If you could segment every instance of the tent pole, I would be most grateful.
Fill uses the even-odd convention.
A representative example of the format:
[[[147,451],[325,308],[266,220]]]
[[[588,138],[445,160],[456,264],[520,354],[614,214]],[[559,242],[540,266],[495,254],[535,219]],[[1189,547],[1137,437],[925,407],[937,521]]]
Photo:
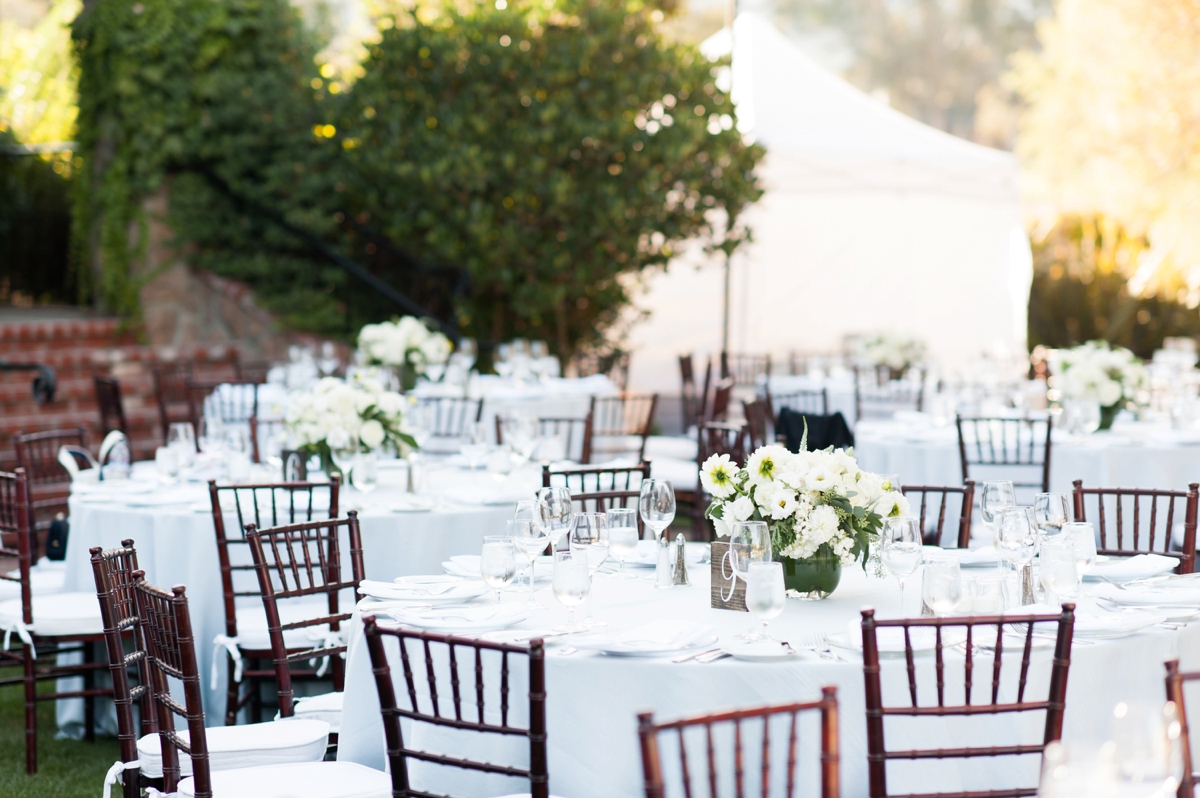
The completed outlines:
[[[721,352],[728,352],[729,344],[730,310],[731,254],[726,252],[724,267],[723,313],[722,342]]]

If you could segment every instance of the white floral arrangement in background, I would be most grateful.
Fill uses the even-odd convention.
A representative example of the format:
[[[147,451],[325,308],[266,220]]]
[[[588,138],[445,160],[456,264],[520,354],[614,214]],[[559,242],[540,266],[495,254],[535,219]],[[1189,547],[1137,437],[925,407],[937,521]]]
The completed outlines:
[[[700,477],[704,489],[714,498],[705,515],[714,522],[718,536],[728,535],[733,521],[762,520],[769,525],[774,556],[802,560],[816,556],[824,547],[825,553],[837,556],[844,567],[861,560],[865,568],[871,542],[876,538],[884,518],[909,514],[907,499],[879,475],[861,470],[852,454],[842,449],[792,452],[779,445],[767,445],[754,452],[742,469],[727,455],[712,455],[702,466]]]
[[[885,366],[896,371],[900,371],[924,360],[926,353],[926,345],[921,339],[892,332],[875,332],[856,337],[852,345],[852,352],[856,359],[877,366]]]
[[[398,450],[401,444],[416,448],[415,440],[404,431],[404,411],[407,406],[405,396],[387,389],[377,380],[367,378],[348,381],[328,377],[321,379],[311,390],[292,393],[285,419],[289,447],[321,456],[326,466],[331,461],[331,450],[371,451],[389,444]]]
[[[423,374],[429,364],[446,364],[453,348],[451,342],[444,334],[430,329],[424,321],[412,316],[405,316],[394,321],[364,325],[359,332],[357,347],[364,365],[395,367],[407,366],[417,374]]]
[[[1140,402],[1138,393],[1147,386],[1147,375],[1143,364],[1130,350],[1118,347],[1113,349],[1106,341],[1092,341],[1073,348],[1053,350],[1049,357],[1052,387],[1065,399],[1096,401],[1103,409]]]

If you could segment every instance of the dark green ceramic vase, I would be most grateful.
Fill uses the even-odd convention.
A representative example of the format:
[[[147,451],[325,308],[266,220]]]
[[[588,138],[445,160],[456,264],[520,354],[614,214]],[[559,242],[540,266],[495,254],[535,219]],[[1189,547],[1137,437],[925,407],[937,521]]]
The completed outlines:
[[[803,560],[799,560],[783,557],[778,558],[783,565],[785,587],[789,590],[796,590],[804,600],[819,600],[829,597],[839,584],[842,568],[840,559],[823,546],[814,556]]]

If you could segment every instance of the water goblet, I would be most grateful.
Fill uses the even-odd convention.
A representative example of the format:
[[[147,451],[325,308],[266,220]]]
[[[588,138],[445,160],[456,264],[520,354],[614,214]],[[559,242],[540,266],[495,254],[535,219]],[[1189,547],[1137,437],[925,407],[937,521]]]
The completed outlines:
[[[573,517],[573,503],[569,489],[562,486],[540,488],[537,495],[539,521],[548,536],[556,546],[563,537],[570,529]]]
[[[1064,524],[1071,520],[1070,501],[1067,493],[1039,493],[1035,495],[1034,506],[1035,518],[1042,540],[1056,537],[1060,535]]]
[[[460,439],[460,450],[463,456],[467,461],[469,468],[473,470],[478,469],[483,463],[486,457],[488,449],[486,426],[481,422],[468,421],[464,423]]]
[[[532,607],[539,606],[535,597],[535,565],[538,555],[546,548],[547,538],[539,524],[531,519],[518,519],[507,522],[507,530],[515,545],[522,553],[528,561],[529,569],[529,596],[527,605]]]
[[[607,558],[609,553],[607,518],[602,512],[583,512],[574,515],[569,541],[571,548],[583,552],[587,560],[589,573],[589,578],[593,578],[600,567]],[[595,627],[589,595],[584,625],[590,628]]]
[[[901,593],[901,608],[904,603],[905,579],[919,568],[923,558],[923,539],[918,519],[910,517],[895,517],[884,520],[880,553],[882,562],[889,573],[898,579]]]
[[[1074,544],[1070,539],[1060,538],[1042,542],[1038,556],[1040,581],[1046,592],[1045,603],[1053,606],[1063,599],[1071,597],[1078,591],[1080,578],[1075,556]]]
[[[618,575],[624,578],[636,578],[623,572],[624,563],[629,556],[635,553],[638,544],[639,536],[636,517],[637,511],[632,508],[612,508],[607,511],[607,518],[610,554],[619,560]]]
[[[728,557],[734,580],[740,579],[748,585],[748,577],[750,566],[756,562],[772,562],[772,552],[769,529],[764,521],[743,521],[733,523],[730,528]],[[759,634],[753,623],[747,632],[734,636],[738,639],[755,640]]]
[[[497,604],[501,602],[501,590],[513,581],[516,571],[514,539],[507,536],[485,536],[482,547],[480,568],[483,581],[497,591]]]
[[[980,504],[981,516],[984,525],[992,534],[993,546],[999,551],[997,535],[999,527],[1000,514],[1006,509],[1016,506],[1015,492],[1011,481],[984,481],[982,488]]]
[[[940,558],[925,562],[922,574],[922,595],[924,602],[936,615],[943,616],[956,612],[963,596],[963,585],[961,575],[961,568],[959,560],[950,558]]]
[[[673,521],[676,513],[676,501],[674,489],[669,479],[650,479],[642,482],[639,497],[639,509],[644,525],[652,531],[656,542]]]
[[[199,421],[199,433],[197,441],[200,451],[208,455],[220,455],[224,445],[224,433],[223,424],[218,419],[203,417]]]
[[[568,617],[566,626],[560,629],[566,632],[578,632],[583,628],[575,622],[575,608],[587,599],[590,593],[590,581],[586,554],[568,549],[554,552],[554,568],[552,582],[552,590],[555,597],[559,602],[568,608]]]
[[[234,483],[242,483],[248,480],[250,475],[250,445],[246,430],[236,427],[225,429],[224,443],[225,464],[228,478]]]
[[[997,546],[1001,559],[1008,563],[1020,574],[1022,595],[1021,605],[1033,603],[1031,575],[1025,569],[1031,562],[1037,550],[1037,530],[1032,508],[1024,507],[1011,507],[1001,512],[997,540]]]
[[[373,491],[377,487],[378,479],[377,454],[374,450],[367,452],[358,452],[353,456],[350,474],[350,481],[354,488],[365,495]]]
[[[1067,522],[1063,527],[1064,535],[1072,542],[1078,571],[1081,577],[1095,565],[1097,558],[1095,534],[1094,527],[1090,521]]]
[[[190,422],[174,422],[169,425],[167,440],[167,447],[175,451],[180,470],[190,467],[196,455],[196,444],[194,428]]]
[[[157,447],[155,451],[155,463],[158,471],[163,477],[174,478],[179,472],[179,462],[177,449],[169,446]]]
[[[785,605],[785,587],[782,563],[766,561],[750,562],[747,569],[745,600],[747,609],[754,619],[762,624],[762,629],[753,631],[746,639],[751,640],[772,640],[767,633],[768,622],[782,613]]]

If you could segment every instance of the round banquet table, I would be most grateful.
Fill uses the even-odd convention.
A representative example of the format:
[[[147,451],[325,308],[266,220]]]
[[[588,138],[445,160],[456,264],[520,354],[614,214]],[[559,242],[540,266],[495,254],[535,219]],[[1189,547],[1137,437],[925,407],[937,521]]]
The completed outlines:
[[[1116,425],[1112,431],[1079,436],[1056,430],[1052,431],[1050,482],[1051,491],[1070,492],[1073,480],[1080,479],[1088,487],[1133,487],[1184,490],[1190,482],[1200,481],[1200,438],[1196,434],[1176,431],[1164,426],[1131,423]],[[911,417],[903,420],[862,420],[855,429],[855,454],[861,468],[878,473],[897,474],[904,485],[962,485],[962,472],[955,424],[935,426],[929,418],[907,413]],[[986,479],[991,476],[982,468],[976,479]],[[1030,481],[1031,471],[1026,469],[1021,476],[1023,481]]]
[[[180,482],[149,494],[122,497],[73,494],[70,500],[70,528],[64,591],[95,592],[89,552],[90,547],[116,548],[125,538],[134,540],[140,564],[150,582],[165,587],[186,584],[209,726],[223,723],[227,670],[221,662],[215,689],[209,678],[215,655],[212,639],[225,631],[222,590],[211,504],[205,482]],[[404,499],[405,471],[380,470],[380,486],[367,496],[343,485],[339,511],[359,510],[366,578],[386,581],[402,575],[437,572],[450,556],[480,551],[483,535],[503,534],[516,500],[531,497],[541,483],[539,466],[529,465],[501,479],[485,471],[470,471],[443,465],[431,465],[425,470],[428,490],[436,502],[432,510],[423,512],[395,512],[390,507]],[[59,713],[59,726],[70,724],[83,713],[80,701],[62,701]],[[153,463],[136,465],[134,476],[153,479]],[[231,547],[232,558],[251,556],[246,546]],[[226,513],[226,529],[236,528],[236,513]],[[273,473],[262,478],[264,482],[277,481]],[[238,599],[261,605],[258,598]]]
[[[725,658],[712,663],[673,663],[670,658],[627,658],[582,651],[566,654],[569,638],[546,639],[548,757],[551,794],[569,798],[634,798],[643,794],[636,713],[649,710],[661,721],[721,710],[818,699],[822,685],[838,687],[842,796],[867,796],[865,704],[861,659],[857,652],[837,649],[837,662],[805,652],[784,662],[756,663]],[[1163,661],[1180,655],[1185,667],[1200,662],[1200,624],[1174,631],[1160,627],[1129,637],[1111,640],[1077,640],[1072,652],[1063,740],[1097,745],[1108,737],[1113,707],[1120,701],[1164,701]],[[711,623],[723,644],[750,624],[748,614],[710,609],[708,565],[691,568],[692,586],[657,591],[651,582],[598,574],[593,587],[593,614],[615,631],[633,628],[653,618]],[[811,633],[847,633],[864,605],[875,606],[881,618],[900,614],[900,595],[895,581],[867,576],[857,567],[843,570],[842,584],[831,597],[821,602],[788,601],[784,613],[770,624],[770,633],[797,645]],[[379,704],[363,633],[360,609],[350,625],[345,699],[337,758],[383,770],[386,760]],[[889,765],[889,790],[904,792],[998,788],[1004,785],[1036,785],[1038,759],[1029,756],[955,761],[898,762]],[[1041,742],[1045,714],[1030,712],[969,718],[918,718],[920,748]],[[414,748],[527,767],[528,742],[405,722],[405,743]],[[528,791],[528,782],[473,774],[409,761],[414,787],[473,798]],[[816,796],[818,736],[814,723],[801,727],[799,757],[800,795]],[[883,692],[887,704],[907,701],[908,687],[903,657],[882,661]],[[544,631],[564,622],[566,612],[545,589],[538,594],[543,606],[519,627]],[[525,659],[510,657],[511,710],[518,725],[527,712]],[[1027,700],[1046,697],[1052,648],[1034,648]],[[962,701],[964,659],[960,649],[946,649],[947,703]],[[975,701],[986,701],[991,684],[991,652],[976,654]],[[921,704],[934,702],[933,656],[917,655]],[[1014,700],[1020,654],[1004,656],[1001,700]],[[904,748],[913,718],[891,718],[886,726],[890,748]],[[747,773],[758,773],[755,749],[761,747],[761,726],[746,726]],[[396,644],[387,640],[400,707],[409,706]],[[419,701],[429,701],[421,656],[413,658]],[[920,579],[914,576],[909,583],[906,606],[917,600]],[[442,712],[454,713],[446,699],[449,677],[441,674]],[[771,740],[776,754],[785,750],[786,731]],[[485,678],[494,693],[498,663]],[[463,710],[474,718],[474,689]],[[504,601],[524,600],[519,590],[505,593]],[[662,755],[669,766],[678,759],[667,747]],[[461,679],[473,683],[470,663]],[[691,751],[692,758],[703,758],[703,748]],[[692,774],[702,779],[702,764]],[[1092,600],[1080,599],[1081,611]]]

